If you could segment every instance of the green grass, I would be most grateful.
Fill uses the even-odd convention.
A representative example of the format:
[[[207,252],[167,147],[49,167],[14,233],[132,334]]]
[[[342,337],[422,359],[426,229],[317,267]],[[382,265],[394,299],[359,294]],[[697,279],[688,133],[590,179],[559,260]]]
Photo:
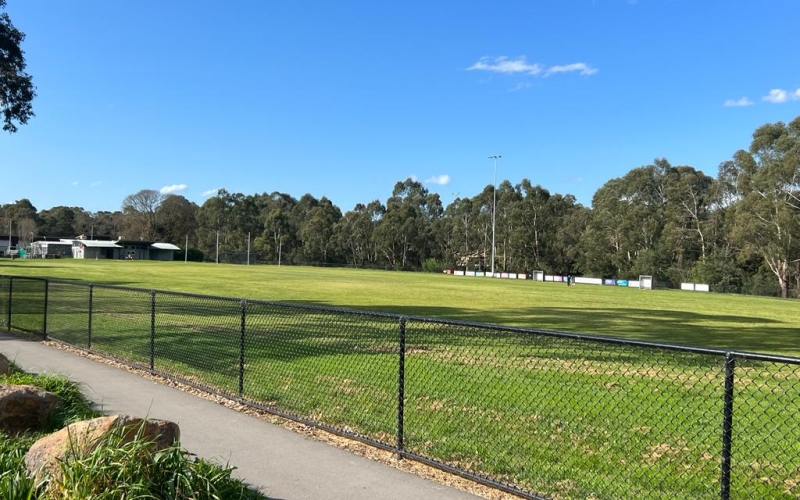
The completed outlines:
[[[560,498],[718,498],[724,378],[722,357],[651,350],[410,320],[406,329],[405,413],[406,449],[540,494]],[[798,355],[798,306],[794,301],[674,291],[652,291],[432,275],[335,269],[222,266],[178,263],[61,261],[16,263],[0,269],[0,273],[58,277],[143,287],[450,318]],[[396,432],[397,319],[260,304],[248,305],[243,396],[390,444]],[[800,411],[800,366],[739,361],[736,372],[732,485],[735,498],[800,498],[800,429],[795,420]],[[240,303],[234,300],[194,299],[168,294],[156,295],[155,368],[235,395],[238,391]],[[93,349],[140,363],[149,364],[150,293],[100,288],[94,289]],[[70,286],[52,285],[48,332],[54,337],[85,347],[88,294]]]
[[[283,301],[492,323],[761,352],[800,356],[800,302],[772,298],[719,294],[707,294],[668,290],[643,291],[636,289],[582,285],[567,288],[564,284],[460,277],[435,274],[299,267],[217,265],[179,262],[119,261],[90,261],[65,259],[52,261],[36,260],[0,260],[0,274],[47,277],[234,297]]]

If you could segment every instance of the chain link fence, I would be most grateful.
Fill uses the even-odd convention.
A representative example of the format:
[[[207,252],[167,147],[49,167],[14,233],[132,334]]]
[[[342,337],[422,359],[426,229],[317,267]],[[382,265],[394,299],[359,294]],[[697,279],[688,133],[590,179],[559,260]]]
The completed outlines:
[[[11,330],[29,331],[104,355],[396,453],[527,498],[568,499],[729,499],[800,498],[800,359],[592,337],[566,333],[278,303],[49,280],[0,276],[0,324]]]

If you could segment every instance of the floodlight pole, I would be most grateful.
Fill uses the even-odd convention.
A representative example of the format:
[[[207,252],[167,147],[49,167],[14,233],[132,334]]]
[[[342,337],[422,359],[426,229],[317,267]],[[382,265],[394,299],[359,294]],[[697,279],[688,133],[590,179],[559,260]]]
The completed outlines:
[[[188,233],[185,237],[185,263],[188,263]]]
[[[247,263],[248,267],[250,263],[250,248],[251,234],[252,233],[248,232],[247,247]]]
[[[219,264],[219,232],[217,229],[216,236],[216,264]]]
[[[497,167],[497,160],[503,156],[499,155],[493,155],[488,157],[494,160],[494,170],[493,193],[492,223],[492,244],[491,267],[491,276],[494,277],[495,273],[495,242],[496,214],[496,189]]]

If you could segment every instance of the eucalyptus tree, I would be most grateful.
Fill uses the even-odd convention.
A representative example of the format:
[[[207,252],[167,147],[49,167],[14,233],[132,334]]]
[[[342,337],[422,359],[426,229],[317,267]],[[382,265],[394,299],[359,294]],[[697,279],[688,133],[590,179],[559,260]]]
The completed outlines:
[[[757,256],[763,259],[764,264],[775,277],[782,298],[788,297],[789,282],[797,262],[800,262],[800,116],[788,124],[781,122],[763,125],[754,132],[749,151],[738,150],[731,162],[725,162],[720,167],[720,180],[733,191],[731,238],[741,248],[742,258]]]
[[[473,199],[457,197],[445,208],[442,219],[442,224],[439,230],[441,234],[437,234],[441,254],[446,264],[453,267],[458,267],[468,262],[469,257],[474,251],[473,245],[477,239],[474,235],[474,223],[475,215],[473,211]]]
[[[196,220],[197,226],[196,231],[197,243],[197,247],[204,253],[206,260],[215,260],[218,239],[220,234],[224,234],[229,222],[228,219],[227,207],[223,197],[219,195],[207,199],[199,208],[196,213]]]
[[[515,269],[516,264],[515,260],[516,252],[516,248],[513,244],[513,236],[518,220],[515,216],[516,208],[522,199],[521,195],[508,180],[504,180],[497,186],[495,214],[495,232],[496,250],[495,250],[498,267],[505,271]]]
[[[341,210],[337,207],[327,198],[323,196],[314,207],[309,210],[301,224],[298,236],[302,244],[302,252],[306,263],[325,263],[334,262],[336,257],[334,236],[336,224],[342,217]]]
[[[523,179],[515,188],[518,195],[518,201],[513,207],[513,218],[517,223],[511,234],[513,244],[520,258],[520,265],[525,270],[547,270],[551,272],[563,272],[563,269],[549,269],[544,256],[548,242],[555,234],[552,220],[548,217],[549,213],[548,202],[551,196],[549,191],[538,185],[533,186],[528,179]]]
[[[260,198],[258,218],[261,230],[260,234],[254,239],[254,245],[258,253],[271,262],[292,262],[298,239],[297,231],[292,218],[292,211],[298,202],[293,196],[275,191]]]
[[[396,183],[391,197],[387,200],[385,212],[374,234],[379,244],[387,263],[393,267],[402,267],[419,266],[426,258],[434,256],[432,249],[433,235],[432,231],[433,221],[441,217],[443,212],[441,201],[438,194],[431,193],[418,182],[408,177],[405,181]]]
[[[549,202],[552,212],[558,217],[549,258],[553,269],[561,269],[570,274],[585,274],[585,270],[582,265],[583,261],[580,241],[590,222],[592,214],[591,210],[578,203],[573,195],[565,195],[555,194]]]
[[[369,266],[376,265],[380,259],[379,245],[374,235],[376,229],[380,223],[385,212],[385,208],[379,200],[374,200],[366,205],[359,203],[352,210],[345,213],[337,222],[334,229],[334,237],[337,249],[343,260],[355,267]]]
[[[653,164],[632,169],[623,177],[609,180],[594,194],[592,206],[593,215],[581,244],[585,253],[584,266],[589,273],[630,277],[640,274],[653,274],[666,280],[670,261],[661,239],[665,223],[669,184],[674,172],[670,164],[664,159],[657,159]]]
[[[711,215],[715,202],[715,182],[713,178],[689,166],[674,167],[674,174],[668,187],[667,222],[667,243],[672,247],[678,249],[683,253],[693,252],[697,254],[696,258],[704,259],[710,245]]]

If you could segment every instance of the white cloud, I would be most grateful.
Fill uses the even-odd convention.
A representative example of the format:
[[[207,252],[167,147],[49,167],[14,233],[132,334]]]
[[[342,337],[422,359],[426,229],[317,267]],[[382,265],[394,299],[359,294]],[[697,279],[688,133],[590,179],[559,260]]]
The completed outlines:
[[[97,182],[93,182],[89,185],[92,186],[97,186],[102,184],[102,181],[95,181]]]
[[[786,90],[780,89],[771,89],[768,95],[763,97],[762,99],[769,102],[776,103],[786,103],[789,99],[789,94]]]
[[[739,99],[730,99],[725,101],[723,105],[725,107],[743,107],[750,106],[755,103],[746,97],[742,97]]]
[[[493,61],[486,57],[482,57],[477,62],[467,69],[468,71],[475,70],[488,71],[506,74],[522,73],[532,75],[536,75],[542,72],[543,68],[538,64],[528,64],[523,56],[516,59],[510,59],[506,56],[496,57]]]
[[[522,90],[531,86],[531,84],[526,82],[519,82],[518,84],[508,90],[508,92],[514,92]]]
[[[77,186],[79,184],[78,181],[74,181],[70,184],[73,186]]]
[[[160,189],[160,193],[163,194],[169,194],[173,193],[177,191],[185,190],[188,186],[184,184],[174,184],[172,185],[165,186]]]
[[[589,76],[598,72],[598,69],[590,67],[585,63],[580,62],[564,65],[558,65],[549,67],[545,73],[545,76],[550,76],[554,74],[578,72],[581,76]]]
[[[214,188],[203,192],[202,195],[204,197],[213,196],[211,195],[215,195],[223,188]]]
[[[580,62],[563,65],[556,65],[545,68],[544,66],[538,63],[528,63],[525,57],[511,58],[503,56],[492,59],[484,56],[466,70],[471,71],[476,70],[493,72],[503,74],[521,74],[535,76],[549,76],[562,73],[572,73],[576,72],[584,76],[589,76],[598,72],[598,69],[591,67],[587,63]]]
[[[794,99],[800,99],[800,88],[799,88],[795,90],[794,95]]]
[[[425,183],[430,184],[435,184],[444,186],[450,183],[450,177],[446,174],[441,174],[443,175],[434,176],[430,178],[426,179]]]

